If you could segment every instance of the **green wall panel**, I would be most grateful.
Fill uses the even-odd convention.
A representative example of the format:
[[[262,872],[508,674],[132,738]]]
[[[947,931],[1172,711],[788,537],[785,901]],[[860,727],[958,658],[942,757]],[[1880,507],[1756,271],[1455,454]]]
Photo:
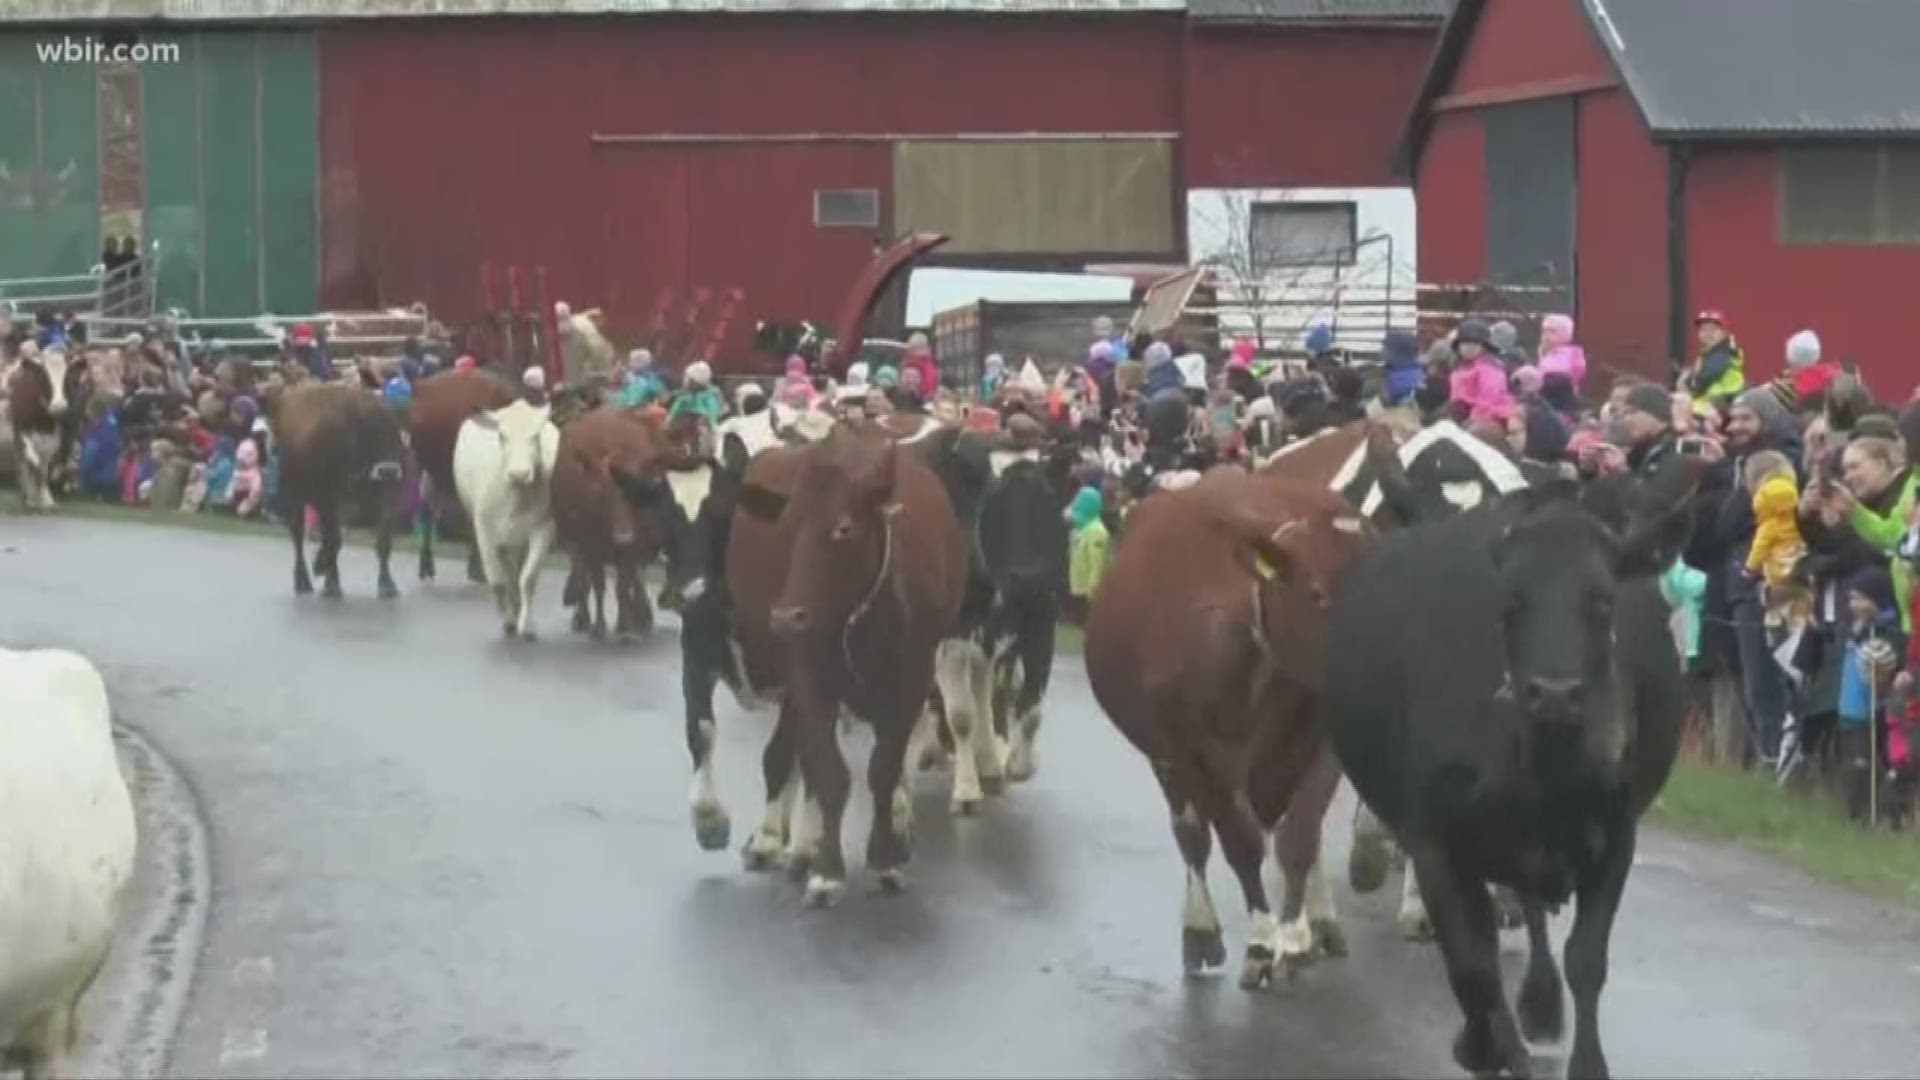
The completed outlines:
[[[181,63],[148,65],[142,69],[142,133],[145,204],[143,228],[146,241],[160,241],[156,305],[162,308],[181,307],[197,312],[201,306],[201,270],[202,266],[199,125],[197,96],[198,64],[198,35],[181,35]]]
[[[99,75],[95,66],[75,63],[40,64],[42,128],[42,167],[49,173],[66,175],[42,213],[41,262],[54,274],[83,273],[99,259],[101,218],[97,92]]]
[[[31,38],[26,34],[0,33],[0,161],[16,179],[37,166],[36,70],[39,66],[34,56]],[[0,196],[0,279],[40,276],[46,272],[40,263],[39,223],[32,211],[16,206],[8,191]]]
[[[317,307],[319,286],[318,187],[320,174],[319,81],[314,34],[304,31],[274,32],[259,35],[263,76],[261,106],[261,194],[266,295],[264,309],[281,314],[308,313]]]
[[[259,280],[260,253],[257,123],[260,85],[254,31],[207,31],[200,38],[200,104],[203,126],[200,164],[204,205],[203,301],[197,311],[208,316],[256,314],[264,309]]]

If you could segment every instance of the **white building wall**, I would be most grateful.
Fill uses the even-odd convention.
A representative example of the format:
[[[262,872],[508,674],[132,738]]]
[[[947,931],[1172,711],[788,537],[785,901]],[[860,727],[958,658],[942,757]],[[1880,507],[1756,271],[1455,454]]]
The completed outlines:
[[[1298,352],[1310,326],[1324,320],[1334,327],[1336,344],[1362,354],[1375,354],[1387,329],[1415,330],[1417,315],[1416,206],[1411,188],[1294,188],[1290,189],[1193,189],[1187,196],[1189,262],[1212,266],[1218,287],[1222,330],[1234,337],[1255,337],[1256,317],[1263,352]],[[1350,202],[1355,206],[1357,247],[1352,266],[1287,268],[1252,275],[1250,207],[1258,204],[1296,202]]]

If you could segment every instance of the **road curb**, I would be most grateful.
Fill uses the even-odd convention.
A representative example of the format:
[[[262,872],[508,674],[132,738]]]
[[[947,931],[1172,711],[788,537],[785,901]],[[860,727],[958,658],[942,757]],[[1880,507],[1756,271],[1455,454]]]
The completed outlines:
[[[104,967],[83,1000],[80,1018],[84,1038],[72,1064],[75,1075],[155,1078],[167,1075],[173,1043],[184,1015],[200,959],[211,895],[209,848],[206,829],[193,788],[157,748],[137,730],[116,721],[114,734],[123,772],[134,796],[141,848],[128,912]]]

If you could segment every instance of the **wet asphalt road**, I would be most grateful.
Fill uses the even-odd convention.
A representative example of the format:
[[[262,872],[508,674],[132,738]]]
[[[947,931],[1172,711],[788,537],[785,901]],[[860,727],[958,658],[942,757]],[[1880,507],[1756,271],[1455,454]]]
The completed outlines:
[[[150,735],[197,791],[211,838],[213,895],[203,955],[170,1063],[178,1076],[914,1075],[1449,1076],[1456,1015],[1436,951],[1400,942],[1391,925],[1397,887],[1360,899],[1337,887],[1353,951],[1263,995],[1246,994],[1227,975],[1188,982],[1179,969],[1180,865],[1151,775],[1094,708],[1078,657],[1065,657],[1050,695],[1038,777],[969,822],[947,817],[945,776],[921,777],[911,891],[883,897],[858,870],[839,910],[808,913],[787,878],[743,873],[736,854],[700,852],[690,833],[673,624],[638,647],[597,646],[567,633],[552,574],[538,600],[539,643],[506,645],[481,591],[463,584],[415,585],[406,555],[399,603],[374,601],[371,552],[348,549],[343,605],[293,598],[285,543],[154,527],[0,515],[0,644],[72,646],[102,666],[120,717]],[[1902,1075],[1920,1061],[1920,920],[1832,891],[1751,857],[1650,836],[1621,914],[1604,1016],[1611,1060],[1619,1075]],[[769,718],[741,713],[723,692],[721,779],[738,847],[759,815],[758,746]],[[1234,955],[1246,936],[1230,874],[1217,859],[1212,877]],[[849,858],[864,850],[865,805],[849,820]]]

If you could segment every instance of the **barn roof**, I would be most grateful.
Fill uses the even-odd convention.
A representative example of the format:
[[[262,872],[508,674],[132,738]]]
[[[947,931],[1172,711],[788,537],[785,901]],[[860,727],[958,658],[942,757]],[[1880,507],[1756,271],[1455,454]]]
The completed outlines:
[[[1897,0],[1557,0],[1577,4],[1609,56],[1655,138],[1669,140],[1834,138],[1872,136],[1920,136],[1920,66],[1912,62],[1912,44],[1920,39],[1920,1]],[[1396,164],[1410,172],[1431,130],[1433,105],[1451,86],[1488,0],[1457,0],[1417,99]]]
[[[1046,13],[1184,12],[1189,0],[0,0],[0,23],[64,24],[149,21],[194,22],[261,22],[520,15],[640,15],[688,13],[924,13],[941,12],[1022,14]]]
[[[1244,23],[1319,24],[1363,22],[1432,24],[1444,19],[1454,0],[1188,0],[1187,6],[1191,20],[1200,23]]]

